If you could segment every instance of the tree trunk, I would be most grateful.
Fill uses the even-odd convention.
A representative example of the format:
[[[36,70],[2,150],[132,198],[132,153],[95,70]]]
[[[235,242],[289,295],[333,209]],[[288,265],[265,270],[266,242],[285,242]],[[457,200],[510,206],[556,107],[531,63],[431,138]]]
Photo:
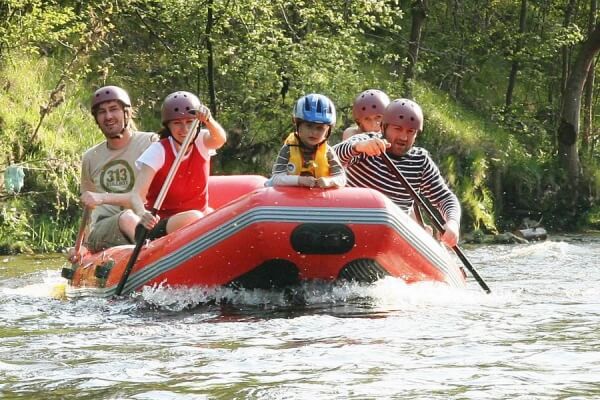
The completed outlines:
[[[593,118],[593,98],[594,92],[595,72],[595,68],[591,67],[588,72],[585,83],[583,107],[583,115],[582,142],[582,147],[588,151],[592,150],[592,140]]]
[[[581,100],[584,84],[593,61],[600,49],[600,25],[596,24],[594,31],[589,36],[583,44],[580,52],[571,70],[566,86],[561,113],[561,119],[557,137],[559,148],[558,156],[561,166],[565,169],[568,179],[568,186],[562,189],[568,190],[573,202],[578,201],[578,191],[580,175],[580,167],[578,151],[578,138]]]
[[[504,198],[503,175],[503,171],[501,166],[493,163],[491,166],[492,186],[492,190],[494,197],[494,211],[497,217],[504,214]]]
[[[570,71],[569,72],[570,59],[570,48],[567,46],[563,46],[561,50],[562,56],[561,81],[561,85],[562,93],[566,91],[567,81]],[[575,6],[576,0],[570,0],[565,9],[565,14],[563,23],[563,27],[566,29],[570,24]]]
[[[217,114],[216,93],[214,75],[214,57],[211,34],[214,21],[213,14],[214,5],[213,0],[208,0],[207,9],[207,19],[205,32],[206,36],[206,48],[208,53],[207,66],[207,75],[210,104],[211,113],[215,118]]]
[[[459,99],[462,95],[463,81],[464,74],[459,72],[460,73],[454,73],[451,82],[452,82],[450,88],[452,94],[455,99]],[[459,53],[460,55],[457,60],[457,66],[456,71],[463,71],[466,69],[465,64],[465,52],[464,47],[461,47]]]
[[[582,143],[582,149],[585,151],[593,151],[592,140],[593,118],[593,99],[595,75],[595,67],[590,67],[586,80],[584,91],[583,111],[584,115],[583,116]],[[588,33],[591,34],[596,23],[597,0],[591,0]]]
[[[417,0],[412,3],[411,11],[412,17],[412,21],[408,52],[408,64],[405,71],[404,80],[406,84],[406,89],[407,97],[412,97],[412,89],[418,57],[420,46],[422,28],[427,14],[427,0]]]
[[[526,28],[527,6],[527,0],[522,0],[521,3],[520,17],[519,28],[519,36],[515,45],[515,50],[513,54],[513,58],[510,75],[509,76],[508,85],[506,94],[505,105],[506,110],[509,109],[513,101],[513,94],[516,83],[517,76],[519,69],[519,53],[522,49],[522,38],[525,32]]]

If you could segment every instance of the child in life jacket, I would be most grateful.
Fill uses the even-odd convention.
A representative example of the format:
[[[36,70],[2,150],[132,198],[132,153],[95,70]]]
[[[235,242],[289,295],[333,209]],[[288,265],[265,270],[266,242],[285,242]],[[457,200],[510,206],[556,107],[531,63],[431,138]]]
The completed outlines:
[[[346,186],[346,177],[345,172],[336,154],[328,144],[327,141],[336,122],[336,115],[335,106],[329,98],[320,94],[310,94],[300,98],[295,104],[293,112],[293,120],[295,131],[289,134],[284,144],[280,150],[272,170],[272,177],[265,185],[272,186],[298,186],[328,188]]]
[[[356,124],[346,129],[341,136],[343,141],[358,133],[375,132],[381,132],[381,124],[384,111],[390,102],[389,97],[382,91],[374,89],[369,89],[359,94],[354,101],[353,106],[353,118]]]

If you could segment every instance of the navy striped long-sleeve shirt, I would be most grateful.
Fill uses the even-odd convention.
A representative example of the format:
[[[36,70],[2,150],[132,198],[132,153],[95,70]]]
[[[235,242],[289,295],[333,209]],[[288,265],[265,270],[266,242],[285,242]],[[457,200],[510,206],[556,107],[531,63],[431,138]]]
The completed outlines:
[[[382,156],[368,156],[363,153],[354,152],[352,145],[358,141],[371,139],[372,135],[366,134],[359,134],[333,146],[335,151],[346,170],[348,186],[372,188],[384,194],[402,209],[408,212],[413,207],[413,201],[409,193],[395,175],[387,166]],[[460,226],[461,210],[460,204],[456,196],[447,185],[438,168],[431,158],[427,150],[420,147],[413,147],[401,157],[390,158],[417,193],[421,193],[440,213],[446,221],[453,220]]]

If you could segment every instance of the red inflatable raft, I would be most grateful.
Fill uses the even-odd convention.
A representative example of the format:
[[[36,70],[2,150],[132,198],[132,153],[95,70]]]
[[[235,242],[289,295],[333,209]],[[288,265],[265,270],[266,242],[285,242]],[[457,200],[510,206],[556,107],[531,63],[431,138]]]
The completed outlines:
[[[459,287],[465,284],[464,274],[446,250],[414,221],[383,195],[374,190],[361,188],[315,189],[292,187],[264,187],[265,177],[253,176],[212,176],[209,187],[209,200],[215,211],[193,224],[145,245],[123,288],[123,295],[138,290],[147,285],[166,285],[174,287],[215,286],[225,285],[248,288],[277,288],[291,286],[307,280],[335,281],[342,279],[369,283],[386,276],[398,277],[409,283],[420,281],[441,281]],[[133,250],[133,245],[115,247],[85,257],[79,265],[63,270],[63,276],[68,279],[67,294],[70,298],[89,295],[105,297],[113,295]]]

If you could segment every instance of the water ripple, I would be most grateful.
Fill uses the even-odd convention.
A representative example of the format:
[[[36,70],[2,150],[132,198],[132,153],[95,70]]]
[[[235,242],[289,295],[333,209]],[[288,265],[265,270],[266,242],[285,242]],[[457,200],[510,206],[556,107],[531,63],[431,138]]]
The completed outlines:
[[[467,256],[493,290],[489,296],[470,278],[466,289],[456,289],[437,284],[408,285],[391,277],[369,286],[350,284],[336,286],[312,284],[289,291],[234,291],[226,289],[176,289],[161,287],[147,288],[126,300],[84,299],[67,302],[52,299],[52,287],[61,281],[58,272],[62,261],[52,259],[25,265],[21,271],[14,268],[15,258],[4,263],[0,273],[0,396],[8,398],[147,399],[422,399],[515,399],[600,398],[600,306],[600,270],[596,265],[600,247],[600,238],[593,236],[566,236],[531,245],[466,247]]]

